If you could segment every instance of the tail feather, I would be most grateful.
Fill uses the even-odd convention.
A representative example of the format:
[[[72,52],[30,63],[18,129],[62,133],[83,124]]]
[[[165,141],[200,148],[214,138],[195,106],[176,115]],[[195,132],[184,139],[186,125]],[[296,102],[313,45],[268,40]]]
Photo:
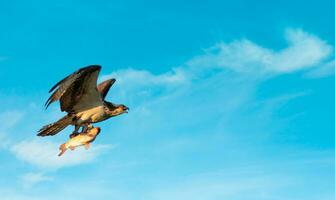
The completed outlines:
[[[70,125],[72,121],[72,117],[70,116],[64,116],[64,117],[57,121],[57,122],[44,126],[39,130],[37,135],[40,136],[49,136],[54,135],[61,131],[69,125]]]

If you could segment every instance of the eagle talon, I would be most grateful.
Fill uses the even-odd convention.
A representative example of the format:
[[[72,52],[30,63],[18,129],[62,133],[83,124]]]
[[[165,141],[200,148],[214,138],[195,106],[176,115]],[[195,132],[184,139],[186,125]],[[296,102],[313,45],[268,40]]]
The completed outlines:
[[[94,128],[95,127],[91,124],[88,124],[87,127],[88,131]]]
[[[76,137],[76,136],[80,134],[77,132],[72,132],[74,133],[70,134],[70,138]]]
[[[85,124],[82,128],[81,134],[82,133],[86,134],[87,133],[92,129],[95,127],[91,124]]]

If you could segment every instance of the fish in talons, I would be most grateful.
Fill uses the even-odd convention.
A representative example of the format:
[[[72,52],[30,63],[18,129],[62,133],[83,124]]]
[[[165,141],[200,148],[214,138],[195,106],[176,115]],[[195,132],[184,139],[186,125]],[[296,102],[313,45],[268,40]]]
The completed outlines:
[[[89,149],[90,145],[96,138],[100,132],[100,127],[93,127],[84,132],[80,133],[73,137],[72,137],[66,142],[61,145],[60,144],[59,150],[60,148],[60,154],[59,152],[58,156],[62,156],[65,153],[67,149],[74,150],[76,149],[74,148],[81,146],[85,146],[85,149]]]

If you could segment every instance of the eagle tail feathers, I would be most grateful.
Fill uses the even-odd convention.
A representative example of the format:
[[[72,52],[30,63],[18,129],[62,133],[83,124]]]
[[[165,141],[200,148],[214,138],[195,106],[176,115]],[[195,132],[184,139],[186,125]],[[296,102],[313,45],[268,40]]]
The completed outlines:
[[[38,132],[37,136],[51,136],[56,134],[64,129],[73,122],[73,117],[68,115],[67,115],[65,116],[56,122],[52,123],[42,127]]]

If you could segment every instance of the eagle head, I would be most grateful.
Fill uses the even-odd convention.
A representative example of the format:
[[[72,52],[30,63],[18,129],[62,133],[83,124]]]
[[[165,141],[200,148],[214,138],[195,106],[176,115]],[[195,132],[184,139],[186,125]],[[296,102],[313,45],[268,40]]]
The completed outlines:
[[[109,103],[107,103],[108,110],[107,112],[110,117],[116,116],[124,113],[128,113],[129,108],[126,106],[122,104],[117,105],[112,103],[107,102]]]

